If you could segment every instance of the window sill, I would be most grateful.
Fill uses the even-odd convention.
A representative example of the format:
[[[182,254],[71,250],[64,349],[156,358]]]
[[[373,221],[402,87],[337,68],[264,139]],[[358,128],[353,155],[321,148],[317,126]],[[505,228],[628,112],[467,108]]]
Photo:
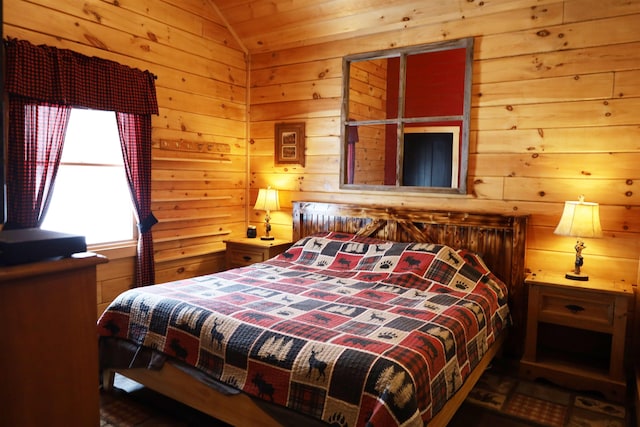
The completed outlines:
[[[136,256],[137,246],[137,241],[127,241],[125,242],[119,242],[112,244],[103,244],[89,245],[87,250],[104,256],[111,260],[133,257]]]

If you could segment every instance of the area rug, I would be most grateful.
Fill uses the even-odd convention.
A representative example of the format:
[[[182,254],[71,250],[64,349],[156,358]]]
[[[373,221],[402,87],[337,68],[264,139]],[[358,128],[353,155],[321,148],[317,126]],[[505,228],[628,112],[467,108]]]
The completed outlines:
[[[100,427],[132,427],[146,425],[150,426],[152,422],[158,425],[178,425],[176,420],[167,420],[162,414],[158,414],[153,407],[139,402],[131,398],[122,391],[115,391],[112,393],[105,393],[101,395],[100,422]]]
[[[120,375],[116,374],[113,390],[109,392],[101,391],[100,398],[100,427],[232,427],[227,424],[206,415],[198,411],[155,392],[139,384]]]
[[[558,387],[548,383],[541,383],[522,380],[489,369],[481,378],[469,395],[466,402],[472,405],[476,405],[507,416],[514,419],[524,420],[533,425],[548,427],[626,427],[627,412],[624,406],[588,395]]]

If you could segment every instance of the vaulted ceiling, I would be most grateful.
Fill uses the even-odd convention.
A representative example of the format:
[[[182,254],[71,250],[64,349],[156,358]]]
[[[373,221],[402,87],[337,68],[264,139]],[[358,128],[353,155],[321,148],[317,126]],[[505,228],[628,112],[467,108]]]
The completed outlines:
[[[518,0],[495,2],[487,2],[479,0],[340,0],[208,0],[218,11],[243,46],[251,53],[266,52],[280,49],[333,41],[375,33],[395,32],[420,26],[441,26],[448,21],[458,21],[465,18],[493,13],[520,7]],[[441,37],[446,38],[446,32],[443,28]]]

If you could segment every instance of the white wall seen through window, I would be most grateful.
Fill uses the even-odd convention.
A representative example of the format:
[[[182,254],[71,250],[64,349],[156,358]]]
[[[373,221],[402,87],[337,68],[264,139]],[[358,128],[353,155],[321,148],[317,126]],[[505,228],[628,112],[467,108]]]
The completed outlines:
[[[72,109],[66,135],[60,164],[49,209],[41,228],[56,231],[85,236],[87,244],[97,244],[131,240],[135,238],[134,219],[131,198],[124,169],[122,153],[117,128],[115,113],[107,111]]]

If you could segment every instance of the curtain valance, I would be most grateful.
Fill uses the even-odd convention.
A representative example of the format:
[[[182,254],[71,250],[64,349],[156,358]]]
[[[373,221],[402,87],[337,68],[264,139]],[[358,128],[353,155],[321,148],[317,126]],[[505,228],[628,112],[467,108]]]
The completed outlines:
[[[4,41],[6,49],[6,88],[9,93],[31,99],[54,104],[136,114],[158,114],[158,110],[155,86],[155,76],[148,71],[143,71],[119,64],[115,62],[95,57],[90,57],[68,50],[42,45],[36,46],[26,41],[8,38]]]

